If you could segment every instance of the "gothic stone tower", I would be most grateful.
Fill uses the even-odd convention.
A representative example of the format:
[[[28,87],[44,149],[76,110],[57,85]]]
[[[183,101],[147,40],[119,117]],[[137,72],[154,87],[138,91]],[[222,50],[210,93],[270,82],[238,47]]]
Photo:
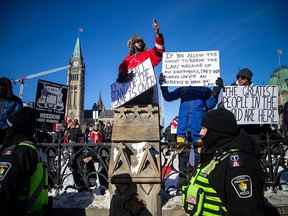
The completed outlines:
[[[84,103],[85,81],[85,65],[83,59],[80,43],[80,41],[79,37],[77,37],[75,45],[73,54],[69,62],[71,66],[68,70],[67,77],[67,84],[69,88],[68,92],[67,109],[66,113],[68,117],[74,119],[78,119],[79,123],[83,123],[84,117]]]

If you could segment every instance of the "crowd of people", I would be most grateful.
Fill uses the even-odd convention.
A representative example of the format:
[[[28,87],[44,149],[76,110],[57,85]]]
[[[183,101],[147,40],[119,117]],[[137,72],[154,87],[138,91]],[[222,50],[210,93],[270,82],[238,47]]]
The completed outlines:
[[[46,133],[37,132],[35,115],[36,117],[35,109],[28,106],[23,106],[23,101],[13,93],[11,80],[5,77],[0,77],[0,197],[1,215],[12,215],[16,214],[25,215],[46,215],[50,203],[48,197],[48,176],[46,160],[36,144],[38,142],[53,142],[53,138]],[[95,126],[87,127],[86,131],[82,131],[78,120],[70,120],[66,125],[63,132],[64,138],[59,138],[67,143],[87,143],[96,144],[104,142],[111,142],[112,130],[112,125],[109,121],[105,124],[101,121],[96,122]],[[72,166],[74,180],[79,191],[90,189],[83,186],[83,179],[80,178],[77,158],[76,156]],[[101,186],[107,188],[107,170],[103,170],[101,174],[104,178],[99,179]],[[95,171],[93,160],[87,162],[87,168]],[[77,150],[73,149],[74,153]]]
[[[176,139],[177,148],[181,150],[185,144],[189,144],[191,149],[188,157],[180,157],[180,172],[187,168],[190,172],[190,177],[189,181],[184,183],[182,193],[184,209],[191,215],[264,215],[268,212],[265,208],[264,189],[264,174],[261,168],[256,140],[260,132],[259,125],[252,125],[239,127],[233,113],[225,109],[221,100],[219,101],[219,95],[224,86],[223,80],[219,77],[216,81],[215,86],[212,90],[207,87],[180,87],[170,91],[167,86],[164,86],[165,80],[164,76],[160,73],[159,82],[163,98],[167,101],[171,101],[180,99],[180,106],[178,114],[179,118]],[[129,41],[129,49],[133,48],[128,58],[132,68],[142,63],[148,56],[143,39],[139,40]],[[251,86],[253,73],[249,68],[243,68],[237,73],[235,82],[231,85],[244,86]],[[154,52],[160,47],[162,52],[156,52],[158,61],[162,59],[162,53],[164,49],[164,40],[161,33],[161,46],[157,46],[157,37],[160,31],[159,23],[152,23],[157,26],[156,42]],[[120,66],[118,81],[123,82],[127,82],[133,78],[133,73],[123,73]],[[153,90],[152,88],[142,94],[144,95]],[[151,64],[155,67],[159,63],[157,60],[157,64]]]
[[[159,81],[163,98],[167,101],[181,100],[178,115],[178,125],[176,138],[177,148],[180,149],[188,143],[191,149],[187,160],[180,157],[181,163],[180,169],[189,169],[191,173],[189,181],[184,184],[182,191],[184,209],[191,215],[247,215],[265,215],[264,182],[264,175],[260,166],[255,138],[249,134],[257,136],[260,129],[258,125],[246,126],[239,127],[233,113],[225,109],[219,100],[219,95],[224,86],[224,82],[220,77],[216,80],[215,87],[211,89],[207,87],[179,87],[172,91],[163,85],[165,78],[161,73]],[[41,215],[48,206],[47,177],[47,171],[40,159],[34,140],[35,122],[35,114],[33,108],[23,107],[21,100],[13,94],[11,82],[6,78],[0,78],[0,142],[1,146],[0,153],[0,194],[1,212],[12,210],[23,215]],[[153,67],[161,62],[164,49],[164,38],[160,31],[159,23],[153,19],[153,29],[155,33],[155,47],[147,50],[144,40],[138,36],[133,37],[128,41],[129,54],[120,65],[117,81],[121,83],[130,81],[133,77],[132,69],[150,57]],[[92,125],[88,125],[83,132],[77,119],[68,121],[64,133],[65,143],[96,143],[111,142],[112,130],[111,122],[104,123],[99,121]],[[252,85],[252,70],[244,68],[237,73],[234,85],[244,86]],[[153,87],[133,100],[129,105],[138,104],[154,103],[155,88]],[[79,176],[76,156],[73,165],[75,183],[80,187],[83,185]],[[95,166],[88,161],[87,166]],[[79,147],[72,149],[77,152]],[[88,168],[92,170],[96,168]]]
[[[108,187],[108,172],[105,167],[103,167],[104,157],[101,163],[95,152],[88,148],[88,152],[83,148],[83,144],[94,144],[92,145],[100,144],[104,142],[111,143],[112,129],[112,124],[108,121],[105,125],[102,121],[98,121],[93,125],[87,125],[87,126],[84,132],[81,130],[80,125],[77,120],[69,120],[67,125],[67,129],[64,133],[66,143],[75,144],[72,148],[74,156],[71,165],[72,173],[76,189],[80,192],[83,191],[89,191],[91,187],[97,186],[96,181],[98,175],[100,187],[102,188],[101,192],[103,195]],[[97,176],[96,171],[94,163],[97,160],[101,168]],[[86,177],[84,176],[84,172],[86,172]],[[104,166],[108,166],[106,163]],[[83,168],[86,167],[86,170]]]
[[[87,124],[85,130],[82,130],[79,123],[77,119],[69,119],[66,124],[64,131],[64,140],[63,142],[67,144],[71,142],[76,143],[96,144],[103,143],[107,143],[111,142],[112,132],[112,123],[108,120],[105,124],[104,122],[100,120],[96,120],[96,122],[94,123]]]

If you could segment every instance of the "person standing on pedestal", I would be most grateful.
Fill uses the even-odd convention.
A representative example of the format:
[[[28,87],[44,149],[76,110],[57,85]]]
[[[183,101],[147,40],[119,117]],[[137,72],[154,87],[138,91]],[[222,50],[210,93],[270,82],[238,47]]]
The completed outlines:
[[[122,83],[128,82],[133,79],[133,73],[132,69],[139,65],[149,58],[150,58],[153,67],[157,66],[161,62],[163,53],[165,49],[164,48],[164,40],[163,36],[160,32],[160,26],[158,22],[154,18],[152,25],[153,29],[155,33],[155,47],[148,49],[146,49],[146,45],[143,39],[139,35],[135,35],[128,40],[128,44],[129,52],[128,56],[126,56],[122,62],[119,67],[119,71],[118,75],[117,82]],[[134,105],[149,104],[153,103],[153,98],[155,91],[154,87],[151,87],[150,89],[135,98],[131,101],[125,104],[128,105]]]

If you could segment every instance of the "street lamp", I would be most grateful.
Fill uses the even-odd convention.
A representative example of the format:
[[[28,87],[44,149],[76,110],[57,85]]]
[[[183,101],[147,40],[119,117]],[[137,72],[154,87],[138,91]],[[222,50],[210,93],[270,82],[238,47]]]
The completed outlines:
[[[279,68],[281,65],[281,56],[283,53],[283,49],[278,48],[277,50],[278,62]]]

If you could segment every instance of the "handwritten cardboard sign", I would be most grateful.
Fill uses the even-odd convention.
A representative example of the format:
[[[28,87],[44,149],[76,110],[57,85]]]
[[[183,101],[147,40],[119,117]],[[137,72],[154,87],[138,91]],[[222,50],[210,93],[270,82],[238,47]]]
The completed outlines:
[[[150,59],[147,59],[141,64],[132,69],[129,73],[133,73],[133,79],[130,81],[125,83],[121,83],[115,82],[111,85],[111,93],[112,109],[120,106],[126,103],[137,96],[144,92],[155,85],[156,84],[156,80],[152,64],[151,63]]]
[[[164,86],[208,86],[215,85],[216,78],[220,77],[220,68],[219,51],[210,51],[188,52],[164,52],[163,57],[162,72],[165,78]]]
[[[223,93],[223,99],[224,107],[234,113],[238,124],[278,124],[279,119],[278,108],[278,86],[270,86],[225,86],[225,90]]]

